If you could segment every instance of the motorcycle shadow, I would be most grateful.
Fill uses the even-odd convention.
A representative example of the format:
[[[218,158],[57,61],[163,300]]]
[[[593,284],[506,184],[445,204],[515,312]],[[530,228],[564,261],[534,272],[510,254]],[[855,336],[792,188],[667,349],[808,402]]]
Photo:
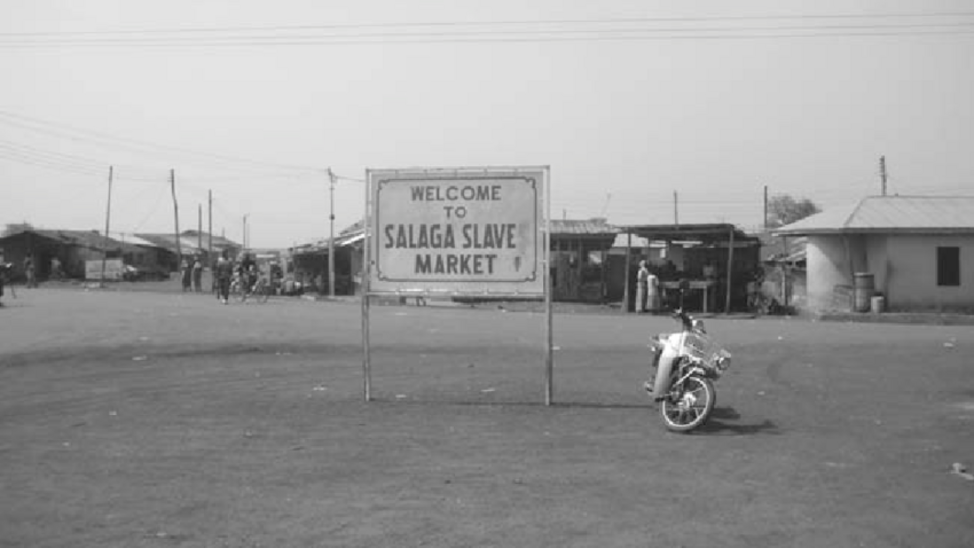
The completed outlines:
[[[759,434],[776,435],[781,433],[776,424],[766,418],[763,422],[750,424],[742,424],[726,421],[734,421],[740,419],[740,415],[733,407],[715,407],[706,423],[697,428],[695,432],[718,435],[755,435]]]

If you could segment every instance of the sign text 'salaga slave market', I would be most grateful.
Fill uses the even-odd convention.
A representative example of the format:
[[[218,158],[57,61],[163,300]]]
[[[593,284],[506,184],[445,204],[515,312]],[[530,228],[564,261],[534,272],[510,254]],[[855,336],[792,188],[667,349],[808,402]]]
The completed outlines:
[[[533,283],[539,278],[539,255],[542,251],[539,231],[542,214],[540,202],[543,173],[513,174],[485,174],[481,176],[422,176],[427,174],[404,176],[398,172],[388,172],[374,179],[374,236],[372,241],[374,262],[374,282],[396,282],[396,287],[449,288],[459,283],[482,282]]]

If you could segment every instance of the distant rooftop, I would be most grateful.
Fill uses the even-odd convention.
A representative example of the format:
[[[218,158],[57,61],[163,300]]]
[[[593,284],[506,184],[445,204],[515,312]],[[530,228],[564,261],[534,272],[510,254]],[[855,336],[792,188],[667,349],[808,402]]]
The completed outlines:
[[[848,233],[974,233],[974,196],[955,197],[931,196],[874,196],[863,198],[859,202],[829,209],[775,230],[776,234],[793,235]]]
[[[585,236],[590,235],[597,236],[614,235],[619,233],[619,229],[614,226],[607,223],[606,219],[602,218],[594,218],[585,220],[568,220],[550,219],[550,229],[552,234],[565,235],[578,235]]]

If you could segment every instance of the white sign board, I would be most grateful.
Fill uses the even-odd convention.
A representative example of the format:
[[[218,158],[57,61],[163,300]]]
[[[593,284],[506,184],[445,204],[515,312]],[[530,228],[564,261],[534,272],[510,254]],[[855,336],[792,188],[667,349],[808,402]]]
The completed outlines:
[[[482,169],[455,170],[371,170],[369,174],[371,224],[369,246],[369,289],[371,293],[416,292],[460,294],[540,296],[544,294],[544,240],[546,168]]]
[[[104,261],[104,279],[117,281],[122,279],[123,275],[123,263],[122,259],[108,259]],[[97,260],[89,260],[85,261],[85,280],[102,280],[102,269],[103,261],[99,259]]]

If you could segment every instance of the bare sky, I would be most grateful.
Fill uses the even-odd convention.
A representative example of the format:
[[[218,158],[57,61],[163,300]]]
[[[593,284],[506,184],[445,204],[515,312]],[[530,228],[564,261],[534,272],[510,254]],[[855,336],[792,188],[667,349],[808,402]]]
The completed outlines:
[[[808,197],[825,207],[880,192],[878,157],[887,156],[890,192],[904,194],[972,194],[974,188],[974,9],[968,1],[928,0],[821,1],[479,0],[322,2],[309,0],[166,0],[5,0],[0,28],[0,224],[25,221],[46,228],[104,229],[108,166],[115,165],[112,233],[169,232],[174,224],[168,170],[175,169],[181,229],[197,227],[197,206],[203,205],[205,230],[207,190],[214,193],[213,231],[240,241],[243,215],[248,215],[253,246],[280,247],[328,236],[328,166],[344,177],[362,179],[366,168],[514,165],[551,165],[553,218],[607,217],[613,223],[672,223],[674,190],[679,191],[680,222],[733,222],[751,228],[762,223],[762,190]],[[362,183],[343,179],[335,191],[336,231],[361,218],[365,206]],[[343,43],[323,43],[338,33]]]

